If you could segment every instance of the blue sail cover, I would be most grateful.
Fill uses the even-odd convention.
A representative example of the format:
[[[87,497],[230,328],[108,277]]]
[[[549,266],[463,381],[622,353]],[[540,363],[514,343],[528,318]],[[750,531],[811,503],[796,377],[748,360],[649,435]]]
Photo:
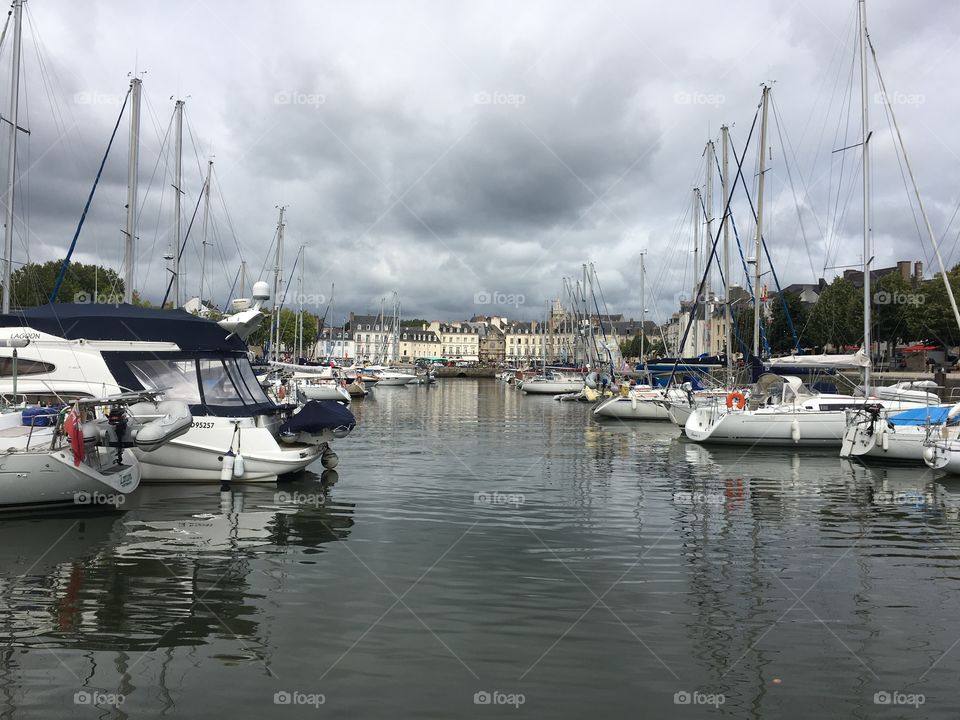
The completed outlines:
[[[305,404],[299,412],[293,415],[281,425],[280,430],[281,435],[295,435],[302,432],[310,434],[320,433],[325,430],[342,431],[344,435],[351,431],[356,425],[355,417],[348,408],[336,401],[330,400],[312,400]]]
[[[946,422],[950,408],[946,407],[933,406],[913,409],[889,417],[888,421],[890,425],[903,426],[942,425]]]

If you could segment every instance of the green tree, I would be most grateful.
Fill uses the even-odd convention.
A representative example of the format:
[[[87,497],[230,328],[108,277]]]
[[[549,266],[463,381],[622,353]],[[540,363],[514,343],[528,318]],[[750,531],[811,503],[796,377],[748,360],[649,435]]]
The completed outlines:
[[[124,294],[124,282],[115,270],[97,265],[72,262],[68,269],[55,301],[67,303],[80,302],[103,302],[110,303],[121,302]],[[59,274],[63,261],[56,260],[43,263],[28,263],[17,269],[13,274],[11,280],[11,298],[14,305],[23,307],[47,304]]]
[[[940,272],[913,292],[918,293],[913,302],[908,304],[907,314],[913,339],[934,341],[949,346],[960,344],[960,332]],[[960,305],[960,264],[947,272],[955,298]]]
[[[821,346],[829,344],[839,349],[846,345],[856,345],[863,341],[863,309],[862,292],[849,281],[842,277],[837,277],[820,295],[810,314],[805,335],[814,345]]]
[[[781,354],[788,353],[795,349],[795,343],[784,307],[786,305],[795,330],[799,336],[801,348],[809,344],[804,336],[809,312],[808,307],[802,302],[799,294],[784,292],[782,298],[774,296],[770,302],[771,308],[771,315],[766,327],[767,340],[773,354]]]
[[[917,307],[925,305],[925,292],[921,289],[916,289],[898,273],[890,273],[879,279],[874,288],[871,306],[873,339],[887,345],[886,357],[890,357],[897,342],[913,338],[916,324],[923,319],[915,317]]]

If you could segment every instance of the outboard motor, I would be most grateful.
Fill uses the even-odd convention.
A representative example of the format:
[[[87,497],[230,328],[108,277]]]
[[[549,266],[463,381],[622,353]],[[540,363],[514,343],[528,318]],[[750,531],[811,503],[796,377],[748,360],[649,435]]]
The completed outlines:
[[[107,414],[107,419],[108,429],[106,446],[117,448],[117,464],[122,464],[123,448],[132,446],[132,440],[128,436],[128,420],[126,409],[122,406],[117,405],[110,408]]]

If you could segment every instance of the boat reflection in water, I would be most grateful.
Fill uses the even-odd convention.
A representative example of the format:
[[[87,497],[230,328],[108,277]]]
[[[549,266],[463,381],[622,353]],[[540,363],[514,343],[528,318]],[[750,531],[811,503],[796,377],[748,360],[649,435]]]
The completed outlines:
[[[181,674],[165,672],[177,656],[176,648],[191,648],[190,655],[207,645],[211,656],[225,663],[259,663],[269,667],[272,650],[268,633],[259,623],[265,588],[283,589],[287,575],[262,569],[289,544],[320,551],[324,544],[347,538],[353,524],[353,506],[335,504],[330,492],[337,475],[329,470],[322,479],[307,470],[296,481],[273,488],[246,485],[218,493],[203,486],[148,486],[130,498],[121,510],[9,518],[0,527],[0,626],[5,648],[0,654],[0,698],[8,708],[27,708],[36,702],[23,691],[22,675],[53,672],[63,693],[101,693],[109,706],[110,694],[123,696],[126,711],[148,702],[155,709],[157,686],[166,706]],[[63,708],[63,698],[55,698],[55,704]]]

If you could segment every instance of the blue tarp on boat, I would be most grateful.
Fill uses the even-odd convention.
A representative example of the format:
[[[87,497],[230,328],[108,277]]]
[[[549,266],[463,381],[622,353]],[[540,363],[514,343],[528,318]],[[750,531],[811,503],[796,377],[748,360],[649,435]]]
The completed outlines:
[[[305,404],[301,410],[289,418],[280,428],[280,434],[285,435],[294,435],[301,432],[313,434],[328,430],[347,433],[355,427],[356,421],[351,411],[337,401],[327,400],[312,400]]]
[[[917,408],[899,413],[888,418],[888,422],[892,425],[910,426],[931,425],[942,425],[946,421],[950,408],[946,407],[933,406],[931,407]]]

